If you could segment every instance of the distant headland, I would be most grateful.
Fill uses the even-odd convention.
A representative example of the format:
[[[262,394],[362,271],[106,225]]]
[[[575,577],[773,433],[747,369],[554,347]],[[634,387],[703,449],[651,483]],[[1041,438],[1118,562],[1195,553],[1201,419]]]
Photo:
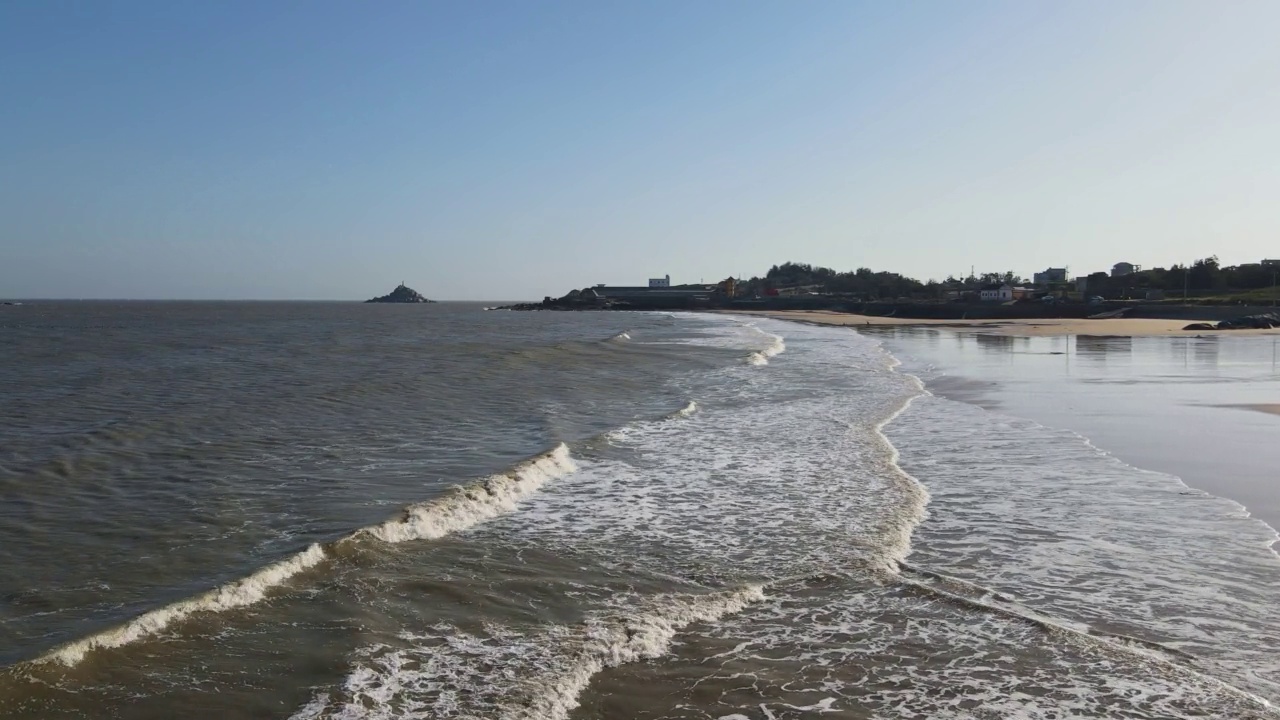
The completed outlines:
[[[416,291],[408,287],[402,282],[389,294],[367,300],[366,303],[434,303],[435,301],[428,299]]]

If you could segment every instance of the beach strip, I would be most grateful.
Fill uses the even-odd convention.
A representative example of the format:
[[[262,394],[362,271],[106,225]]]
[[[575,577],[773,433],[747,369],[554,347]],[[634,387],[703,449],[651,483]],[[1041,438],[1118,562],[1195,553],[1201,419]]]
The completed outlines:
[[[948,328],[963,331],[1026,337],[1081,335],[1140,337],[1147,336],[1262,335],[1280,335],[1280,329],[1252,330],[1183,330],[1192,320],[1125,318],[1088,319],[1061,318],[960,320],[956,319],[926,319],[872,316],[823,310],[744,311],[732,310],[726,312],[825,325],[857,327],[917,327]]]

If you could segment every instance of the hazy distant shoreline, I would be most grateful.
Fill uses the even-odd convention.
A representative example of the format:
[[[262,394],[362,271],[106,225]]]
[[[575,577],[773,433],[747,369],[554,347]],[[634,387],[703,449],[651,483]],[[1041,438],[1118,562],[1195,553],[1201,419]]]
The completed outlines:
[[[947,328],[1022,337],[1085,335],[1103,335],[1129,337],[1158,336],[1237,335],[1280,335],[1280,330],[1184,330],[1188,320],[1129,318],[1087,319],[1056,318],[981,320],[928,319],[871,316],[816,310],[778,311],[746,311],[730,310],[726,312],[825,325],[857,327],[892,326],[924,326],[942,329]]]

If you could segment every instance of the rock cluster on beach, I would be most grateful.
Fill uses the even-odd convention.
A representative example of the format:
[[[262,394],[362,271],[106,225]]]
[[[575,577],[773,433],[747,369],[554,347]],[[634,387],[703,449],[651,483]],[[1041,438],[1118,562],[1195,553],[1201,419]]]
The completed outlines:
[[[421,295],[421,294],[401,283],[390,294],[370,299],[366,303],[431,303],[436,302]]]
[[[1280,328],[1280,315],[1272,313],[1253,315],[1222,321],[1216,324],[1210,323],[1193,323],[1186,326],[1183,330],[1228,330],[1251,329],[1265,329]]]

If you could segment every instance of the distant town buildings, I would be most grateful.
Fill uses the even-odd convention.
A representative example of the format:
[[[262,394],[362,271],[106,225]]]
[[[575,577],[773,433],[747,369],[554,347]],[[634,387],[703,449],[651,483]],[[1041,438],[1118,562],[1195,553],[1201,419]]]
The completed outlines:
[[[1121,277],[1131,275],[1140,270],[1140,266],[1135,265],[1127,262],[1119,262],[1114,265],[1111,271],[1111,277]]]
[[[1067,268],[1053,268],[1051,267],[1042,272],[1035,273],[1033,277],[1034,284],[1039,287],[1046,287],[1054,283],[1062,283],[1067,281]]]
[[[652,278],[648,280],[648,287],[653,288],[670,288],[670,278],[669,274],[661,278]]]

